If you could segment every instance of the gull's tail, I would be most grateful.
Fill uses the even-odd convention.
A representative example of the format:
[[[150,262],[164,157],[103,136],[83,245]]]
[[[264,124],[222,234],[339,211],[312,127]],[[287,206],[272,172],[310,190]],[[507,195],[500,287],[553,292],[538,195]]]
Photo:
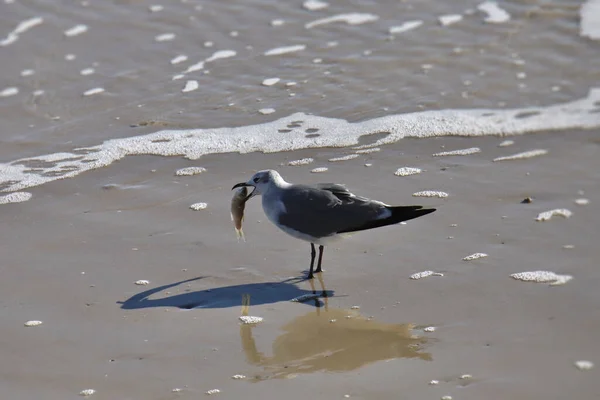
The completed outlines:
[[[345,233],[361,231],[395,224],[417,218],[431,213],[437,210],[433,208],[425,209],[420,206],[389,206],[385,208],[392,214],[379,219],[372,220],[358,227],[347,229],[337,233]]]

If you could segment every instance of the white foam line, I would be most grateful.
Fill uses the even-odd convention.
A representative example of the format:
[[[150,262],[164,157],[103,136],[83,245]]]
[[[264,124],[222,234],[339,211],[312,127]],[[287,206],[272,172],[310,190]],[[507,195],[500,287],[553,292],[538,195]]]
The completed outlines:
[[[305,24],[305,29],[310,29],[317,26],[338,22],[344,22],[350,25],[357,25],[375,21],[379,19],[379,16],[373,14],[365,13],[349,13],[345,14],[340,14],[316,20]]]
[[[164,33],[166,34],[162,34],[155,36],[155,41],[158,42],[164,42],[173,40],[176,36],[176,34],[172,33]]]
[[[36,26],[44,22],[42,17],[34,17],[20,22],[14,30],[8,34],[6,38],[0,41],[0,46],[7,46],[17,41],[19,37],[19,35]]]
[[[484,21],[488,23],[502,23],[507,22],[510,18],[510,14],[504,10],[500,8],[496,2],[492,1],[487,1],[478,5],[477,9],[487,14],[487,15]]]
[[[72,37],[77,36],[84,33],[88,31],[88,27],[87,26],[82,24],[79,24],[75,26],[65,31],[64,30],[64,35],[68,37]]]
[[[600,0],[589,0],[583,4],[580,9],[580,35],[583,37],[587,37],[594,40],[600,40]]]
[[[417,28],[424,24],[422,20],[413,20],[405,22],[401,25],[397,26],[393,26],[389,28],[389,33],[392,34],[397,34],[406,32]]]
[[[600,129],[600,118],[595,103],[600,101],[600,89],[591,89],[587,97],[569,102],[544,107],[515,109],[496,109],[433,110],[404,114],[390,115],[360,122],[351,123],[344,120],[297,113],[276,120],[248,126],[181,130],[165,130],[146,135],[108,140],[96,146],[59,155],[53,154],[21,159],[8,163],[0,164],[0,184],[3,192],[11,192],[57,180],[76,176],[83,172],[107,166],[129,155],[181,156],[194,160],[208,154],[261,152],[270,153],[312,148],[344,147],[357,146],[361,136],[389,132],[387,136],[378,139],[372,145],[379,146],[396,142],[406,137],[419,138],[453,136],[475,137],[520,135],[533,132],[573,129]],[[280,132],[295,121],[303,121],[308,126],[318,129],[321,134],[318,141],[298,135],[296,131]],[[32,171],[27,165],[32,162],[40,163],[52,160],[50,165]],[[527,118],[519,118],[522,112],[537,112]]]
[[[301,51],[306,49],[306,45],[291,45],[293,46],[289,46],[274,48],[269,50],[264,53],[265,56],[280,55],[296,52]]]

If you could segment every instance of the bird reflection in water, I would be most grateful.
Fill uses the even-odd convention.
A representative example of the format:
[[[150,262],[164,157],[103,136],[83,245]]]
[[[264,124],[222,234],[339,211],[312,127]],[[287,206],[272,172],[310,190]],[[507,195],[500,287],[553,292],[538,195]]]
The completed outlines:
[[[248,362],[265,369],[265,374],[254,378],[255,381],[278,378],[290,378],[299,373],[330,372],[350,371],[378,361],[400,358],[414,358],[428,361],[432,360],[431,354],[422,351],[427,338],[416,336],[413,332],[414,324],[386,324],[363,317],[355,310],[329,309],[327,295],[321,274],[317,274],[323,290],[319,296],[323,298],[323,303],[317,298],[309,300],[315,301],[316,309],[295,319],[282,327],[283,332],[273,343],[271,356],[267,356],[258,350],[252,333],[253,325],[241,325],[240,332],[242,346]],[[243,301],[242,314],[248,315],[250,296],[245,294]],[[315,296],[314,281],[310,281]]]

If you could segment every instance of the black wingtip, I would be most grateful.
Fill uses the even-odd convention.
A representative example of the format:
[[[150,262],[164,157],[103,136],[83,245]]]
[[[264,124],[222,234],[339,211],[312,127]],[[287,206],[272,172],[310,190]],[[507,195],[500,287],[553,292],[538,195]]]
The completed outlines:
[[[437,210],[434,208],[429,208],[425,209],[421,206],[391,206],[386,208],[391,211],[392,215],[388,218],[369,221],[368,223],[361,226],[352,228],[338,232],[339,233],[345,233],[354,232],[376,228],[391,225],[410,220],[432,213]]]

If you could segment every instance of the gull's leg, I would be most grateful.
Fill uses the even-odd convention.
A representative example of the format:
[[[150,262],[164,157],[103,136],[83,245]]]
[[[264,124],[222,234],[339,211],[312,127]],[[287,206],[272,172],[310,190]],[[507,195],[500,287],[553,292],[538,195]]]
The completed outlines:
[[[324,247],[325,246],[321,245],[319,247],[319,256],[318,260],[317,269],[314,271],[317,273],[322,272],[322,266],[321,268],[322,259],[323,255]]]
[[[316,255],[316,251],[315,247],[313,243],[311,243],[311,261],[310,268],[308,276],[308,279],[312,279],[313,277],[313,273],[314,263]]]

